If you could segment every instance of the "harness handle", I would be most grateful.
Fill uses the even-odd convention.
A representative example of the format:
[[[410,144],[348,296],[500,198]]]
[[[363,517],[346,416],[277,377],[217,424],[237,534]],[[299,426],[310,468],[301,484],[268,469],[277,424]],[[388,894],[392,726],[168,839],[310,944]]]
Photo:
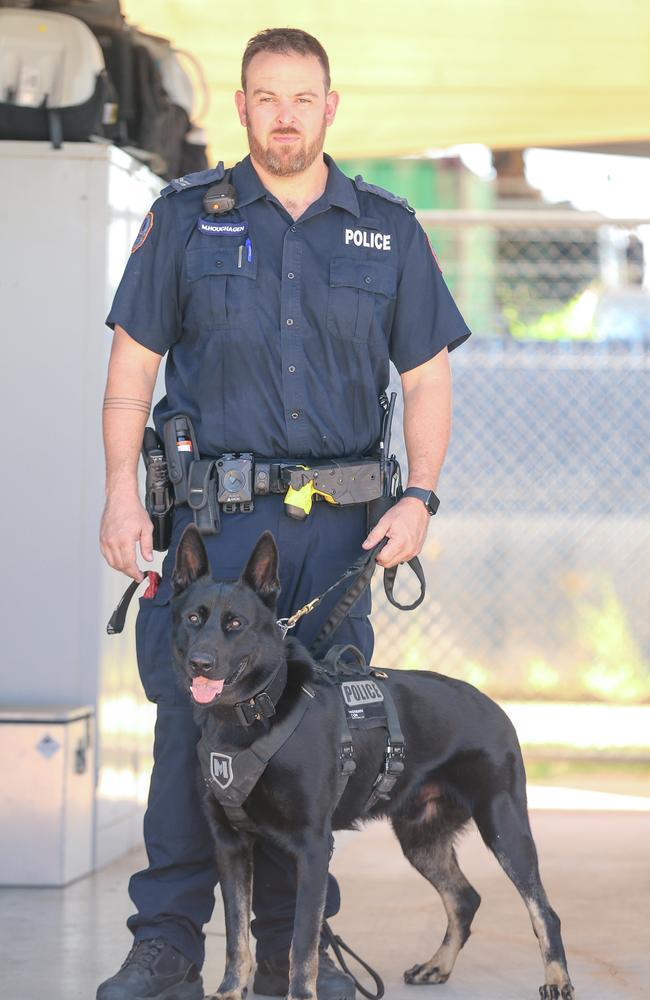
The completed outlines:
[[[340,936],[335,934],[327,921],[323,921],[324,934],[344,972],[351,976],[358,991],[369,1000],[381,1000],[385,992],[383,980],[369,965],[344,942]],[[362,966],[374,981],[376,988],[376,993],[372,993],[361,984],[350,970],[342,953],[343,951],[347,952],[350,956]]]
[[[345,669],[345,661],[343,661],[343,655],[347,652],[353,657],[359,670],[368,674],[370,673],[370,669],[366,662],[365,656],[357,647],[352,644],[338,644],[331,647],[323,658],[319,663],[326,673],[336,676],[339,669]]]

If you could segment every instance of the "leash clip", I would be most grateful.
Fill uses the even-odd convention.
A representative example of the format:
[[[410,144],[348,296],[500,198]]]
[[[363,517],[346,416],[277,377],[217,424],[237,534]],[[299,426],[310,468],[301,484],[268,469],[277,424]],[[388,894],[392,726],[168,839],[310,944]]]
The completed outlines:
[[[296,622],[290,623],[290,619],[285,617],[277,620],[276,623],[282,634],[282,639],[284,640],[289,630],[295,626]]]
[[[276,623],[283,633],[282,637],[285,638],[287,633],[290,629],[294,628],[302,616],[311,612],[321,600],[322,595],[313,599],[297,611],[291,617],[278,619]]]

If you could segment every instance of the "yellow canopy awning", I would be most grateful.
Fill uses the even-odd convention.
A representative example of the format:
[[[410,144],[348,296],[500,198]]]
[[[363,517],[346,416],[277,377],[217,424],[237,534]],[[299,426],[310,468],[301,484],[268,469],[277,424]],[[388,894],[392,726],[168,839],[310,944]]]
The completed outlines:
[[[263,27],[299,26],[316,35],[329,53],[334,87],[341,92],[342,102],[336,122],[328,134],[327,149],[337,157],[386,156],[413,154],[463,143],[482,143],[494,149],[649,141],[650,137],[650,5],[647,0],[543,0],[330,0],[329,4],[307,0],[301,4],[256,0],[241,4],[199,0],[161,3],[157,0],[124,0],[123,8],[129,22],[168,38],[200,59],[209,85],[212,105],[204,120],[212,160],[234,161],[246,151],[246,138],[235,114],[232,95],[237,86],[242,52],[248,38]]]

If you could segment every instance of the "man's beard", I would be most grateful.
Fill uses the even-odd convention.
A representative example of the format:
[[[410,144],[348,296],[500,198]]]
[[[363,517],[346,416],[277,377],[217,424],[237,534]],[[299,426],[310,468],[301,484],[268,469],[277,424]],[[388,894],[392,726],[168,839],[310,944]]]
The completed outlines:
[[[316,159],[322,151],[326,132],[326,124],[324,116],[322,126],[318,136],[308,146],[302,140],[296,148],[295,144],[277,149],[263,146],[255,136],[249,124],[247,130],[250,151],[253,158],[270,173],[276,176],[285,177],[296,175],[307,169]],[[296,131],[292,129],[274,129],[274,135],[297,135]]]

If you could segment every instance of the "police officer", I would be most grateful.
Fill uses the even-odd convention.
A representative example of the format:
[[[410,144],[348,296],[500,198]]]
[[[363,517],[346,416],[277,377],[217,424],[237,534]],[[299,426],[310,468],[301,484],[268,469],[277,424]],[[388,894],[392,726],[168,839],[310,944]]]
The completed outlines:
[[[205,536],[214,578],[236,579],[262,530],[272,529],[280,548],[282,593],[279,614],[285,617],[328,587],[361,552],[388,536],[378,562],[389,567],[414,557],[423,545],[450,430],[450,378],[448,353],[470,334],[448,291],[428,240],[405,201],[344,174],[323,151],[326,130],[334,121],[340,97],[331,89],[327,55],[317,39],[297,29],[268,29],[249,41],[242,62],[242,89],[234,96],[240,121],[247,130],[250,154],[231,171],[237,201],[228,215],[206,216],[202,200],[210,185],[223,178],[223,167],[172,181],[145,217],[107,321],[114,334],[104,406],[107,498],[101,529],[101,550],[110,565],[139,581],[144,578],[135,556],[152,559],[152,526],[137,493],[136,466],[160,360],[166,355],[166,395],[153,412],[158,432],[173,415],[190,415],[202,457],[249,451],[261,458],[311,459],[362,456],[376,452],[380,430],[379,394],[388,386],[390,358],[401,375],[410,489],[368,535],[364,506],[338,508],[319,502],[304,522],[285,516],[282,496],[255,497],[254,511],[221,514],[221,534]],[[129,890],[137,911],[128,921],[135,943],[120,971],[98,988],[98,1000],[170,997],[185,1000],[202,998],[203,926],[211,917],[217,876],[195,776],[196,730],[186,695],[175,685],[170,660],[170,578],[178,539],[192,515],[183,506],[176,508],[172,539],[157,594],[141,599],[137,627],[138,665],[147,696],[157,704],[153,773],[144,830],[149,866],[131,878]],[[261,843],[256,847],[253,903],[257,966],[254,988],[260,994],[286,995],[295,897],[295,864],[275,849]],[[368,592],[338,629],[333,641],[355,643],[370,660],[373,646]],[[318,1000],[354,1000],[354,986],[321,949],[317,986]],[[309,646],[336,600],[336,594],[299,624],[296,635]],[[338,887],[330,876],[325,915],[339,911]]]

